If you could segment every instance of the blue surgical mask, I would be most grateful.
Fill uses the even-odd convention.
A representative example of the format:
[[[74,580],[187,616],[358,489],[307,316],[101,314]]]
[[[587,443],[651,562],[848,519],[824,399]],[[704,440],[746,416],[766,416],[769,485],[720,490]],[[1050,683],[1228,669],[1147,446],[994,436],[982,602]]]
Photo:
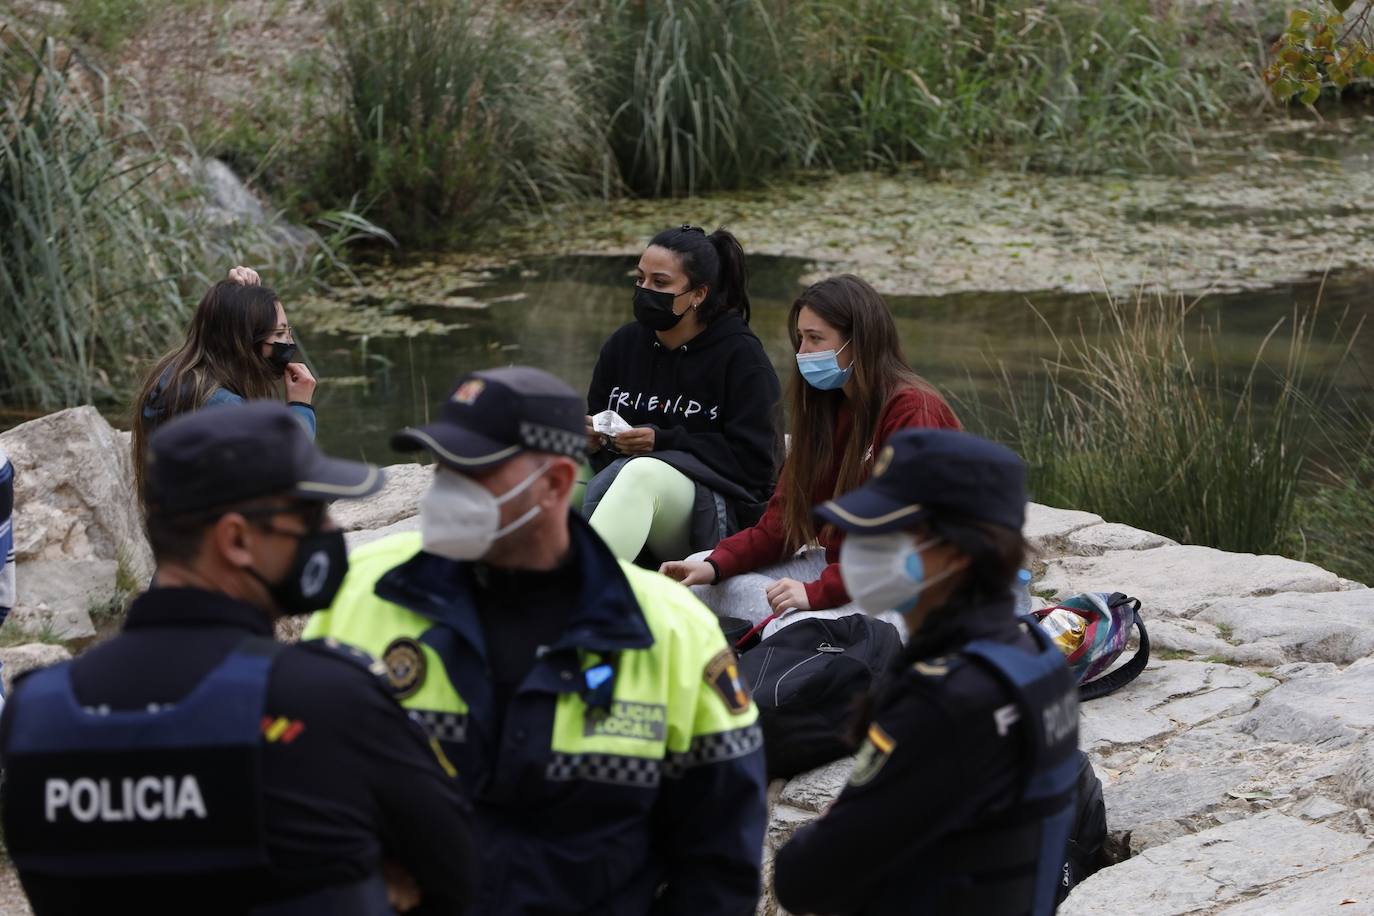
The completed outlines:
[[[842,542],[839,559],[842,579],[853,602],[863,611],[875,615],[891,609],[904,614],[915,608],[922,592],[933,583],[949,575],[950,570],[933,577],[927,577],[922,551],[938,543],[938,538],[917,544],[908,533],[900,531],[876,535],[850,535]]]
[[[846,342],[839,351],[829,350],[807,353],[797,353],[796,358],[799,370],[807,383],[820,390],[831,390],[841,388],[851,377],[853,370],[853,364],[846,368],[840,368],[837,357],[850,343]]]

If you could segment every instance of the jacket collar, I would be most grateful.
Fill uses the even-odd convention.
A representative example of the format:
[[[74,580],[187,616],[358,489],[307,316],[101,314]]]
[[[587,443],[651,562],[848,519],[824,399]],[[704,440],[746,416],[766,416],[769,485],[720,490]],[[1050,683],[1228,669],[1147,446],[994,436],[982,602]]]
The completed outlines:
[[[1010,594],[1004,599],[998,599],[958,608],[945,607],[937,610],[921,629],[910,638],[904,657],[909,661],[951,654],[970,642],[979,639],[989,639],[1000,642],[1013,642],[1019,633],[1019,623],[1015,614],[1013,600]]]
[[[570,511],[568,523],[577,570],[579,589],[566,631],[551,650],[578,649],[601,653],[646,648],[654,644],[652,635],[632,589],[614,556],[581,516]],[[454,561],[421,551],[409,560],[383,575],[374,589],[379,598],[397,603],[435,622],[449,625],[485,656],[485,643],[473,601],[474,563]]]
[[[128,610],[123,629],[132,630],[155,627],[221,626],[235,628],[263,636],[272,636],[272,625],[263,610],[220,592],[194,588],[170,587],[155,587],[136,598]]]

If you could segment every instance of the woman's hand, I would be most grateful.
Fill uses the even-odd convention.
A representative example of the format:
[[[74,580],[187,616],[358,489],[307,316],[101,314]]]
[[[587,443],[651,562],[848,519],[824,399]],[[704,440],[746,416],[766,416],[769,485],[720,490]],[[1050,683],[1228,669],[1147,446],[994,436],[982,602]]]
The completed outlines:
[[[260,275],[254,270],[244,266],[236,266],[229,271],[227,278],[229,281],[245,286],[255,286],[260,285]]]
[[[587,415],[586,420],[586,430],[589,452],[596,452],[605,447],[606,441],[606,436],[598,432],[594,429],[592,416]]]
[[[786,609],[803,610],[810,610],[811,608],[804,584],[793,579],[785,578],[778,580],[766,590],[766,597],[772,611],[776,614],[782,614]]]
[[[651,427],[638,427],[621,433],[614,437],[614,445],[616,450],[622,454],[629,455],[647,454],[653,451],[655,442],[655,429]]]
[[[284,376],[287,400],[309,404],[312,400],[317,381],[305,364],[301,363],[289,363],[285,371]]]
[[[672,561],[663,563],[658,572],[687,586],[700,585],[709,585],[715,583],[716,571],[710,563],[703,561]]]
[[[383,861],[382,871],[387,890],[388,903],[393,910],[402,913],[415,908],[422,902],[422,895],[416,879],[402,865],[388,859]]]

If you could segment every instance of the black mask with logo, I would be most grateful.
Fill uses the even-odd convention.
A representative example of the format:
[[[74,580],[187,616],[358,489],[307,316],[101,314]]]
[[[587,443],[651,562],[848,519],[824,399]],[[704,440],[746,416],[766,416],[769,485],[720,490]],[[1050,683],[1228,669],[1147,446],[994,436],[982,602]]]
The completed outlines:
[[[270,343],[271,351],[265,358],[278,376],[283,376],[290,363],[294,361],[298,349],[296,343],[275,341]]]
[[[349,568],[344,533],[338,528],[299,536],[293,562],[284,577],[277,583],[269,582],[251,567],[247,571],[266,588],[284,616],[294,616],[307,614],[329,607],[338,591]]]
[[[674,314],[675,299],[687,293],[674,294],[670,292],[652,290],[642,286],[636,287],[633,302],[635,319],[650,330],[661,332],[670,330],[677,325],[685,314]]]

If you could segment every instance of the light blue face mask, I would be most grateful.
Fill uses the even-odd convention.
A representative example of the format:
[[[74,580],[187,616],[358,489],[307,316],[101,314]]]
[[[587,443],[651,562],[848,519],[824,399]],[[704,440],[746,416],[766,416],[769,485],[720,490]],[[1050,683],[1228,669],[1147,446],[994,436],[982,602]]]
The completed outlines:
[[[837,357],[850,343],[846,342],[839,351],[829,350],[807,353],[797,353],[796,358],[799,370],[807,383],[820,390],[831,390],[841,388],[851,377],[853,370],[853,362],[848,368],[839,368]]]

